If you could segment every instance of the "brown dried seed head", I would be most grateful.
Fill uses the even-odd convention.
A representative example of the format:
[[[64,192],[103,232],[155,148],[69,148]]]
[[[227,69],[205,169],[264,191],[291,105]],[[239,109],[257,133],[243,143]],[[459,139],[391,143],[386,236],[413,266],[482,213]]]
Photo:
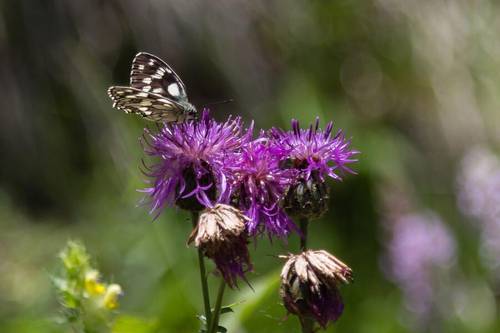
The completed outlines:
[[[317,251],[306,251],[304,254],[312,268],[317,274],[322,276],[322,278],[329,280],[333,282],[340,282],[347,283],[351,282],[353,278],[352,271],[347,265],[334,256],[327,252],[323,250]]]
[[[345,264],[334,256],[323,250],[315,251],[309,250],[297,255],[293,255],[282,257],[288,259],[283,268],[281,274],[281,280],[283,285],[288,285],[291,280],[295,280],[295,275],[302,284],[307,284],[312,291],[317,292],[321,283],[332,285],[338,284],[339,282],[348,283],[352,280],[352,270]]]
[[[223,204],[219,204],[214,207],[206,209],[200,216],[197,225],[192,232],[188,240],[188,244],[194,243],[196,247],[212,248],[221,246],[224,243],[239,237],[245,230],[245,224],[249,219],[237,209],[231,206]]]
[[[317,251],[309,250],[297,255],[280,256],[287,259],[281,273],[281,279],[280,294],[284,305],[289,312],[299,316],[301,320],[308,318],[313,319],[325,328],[328,322],[335,321],[339,318],[343,310],[343,303],[338,288],[339,283],[348,283],[352,278],[352,272],[350,268],[335,257],[327,252],[322,250]]]

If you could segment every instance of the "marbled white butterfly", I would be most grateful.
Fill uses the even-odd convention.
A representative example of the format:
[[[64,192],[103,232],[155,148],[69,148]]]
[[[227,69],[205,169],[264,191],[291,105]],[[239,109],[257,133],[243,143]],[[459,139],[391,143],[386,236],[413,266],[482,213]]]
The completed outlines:
[[[113,107],[126,112],[140,115],[148,120],[158,122],[182,122],[188,120],[197,118],[197,112],[195,107],[188,101],[185,86],[178,75],[174,72],[172,68],[156,56],[143,52],[139,52],[135,57],[132,63],[132,68],[130,78],[130,87],[122,86],[113,86],[108,89],[108,94],[113,102]]]

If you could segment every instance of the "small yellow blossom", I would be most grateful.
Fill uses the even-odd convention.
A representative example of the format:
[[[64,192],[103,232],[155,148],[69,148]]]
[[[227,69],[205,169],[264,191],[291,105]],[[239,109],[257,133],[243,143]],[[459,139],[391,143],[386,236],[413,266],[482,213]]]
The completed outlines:
[[[118,308],[119,304],[118,302],[118,298],[122,293],[122,289],[120,285],[116,284],[110,284],[107,288],[104,297],[103,301],[104,307],[110,310],[114,310],[114,309]]]
[[[104,284],[100,282],[99,281],[100,273],[96,270],[91,270],[85,274],[85,289],[87,293],[93,296],[98,295],[102,295],[106,290],[106,288]]]

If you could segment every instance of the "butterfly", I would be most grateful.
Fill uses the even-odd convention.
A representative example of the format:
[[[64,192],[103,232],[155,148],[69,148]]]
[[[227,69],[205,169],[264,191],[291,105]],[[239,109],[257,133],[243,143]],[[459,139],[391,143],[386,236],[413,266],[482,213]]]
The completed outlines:
[[[122,86],[113,86],[108,89],[108,94],[113,102],[114,107],[127,113],[131,113],[139,115],[150,121],[161,122],[175,122],[179,123],[189,120],[196,119],[198,114],[196,108],[188,100],[185,86],[179,76],[175,73],[171,67],[159,58],[149,53],[139,52],[132,61],[132,67],[130,77],[130,87]]]

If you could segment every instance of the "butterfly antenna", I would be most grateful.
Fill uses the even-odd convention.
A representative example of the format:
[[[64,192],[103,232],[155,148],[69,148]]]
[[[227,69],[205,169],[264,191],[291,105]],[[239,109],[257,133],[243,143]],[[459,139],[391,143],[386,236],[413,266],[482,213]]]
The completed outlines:
[[[226,104],[229,103],[234,102],[234,99],[226,99],[228,100],[224,100],[215,102],[208,103],[203,106],[204,107],[216,105],[222,104]]]

